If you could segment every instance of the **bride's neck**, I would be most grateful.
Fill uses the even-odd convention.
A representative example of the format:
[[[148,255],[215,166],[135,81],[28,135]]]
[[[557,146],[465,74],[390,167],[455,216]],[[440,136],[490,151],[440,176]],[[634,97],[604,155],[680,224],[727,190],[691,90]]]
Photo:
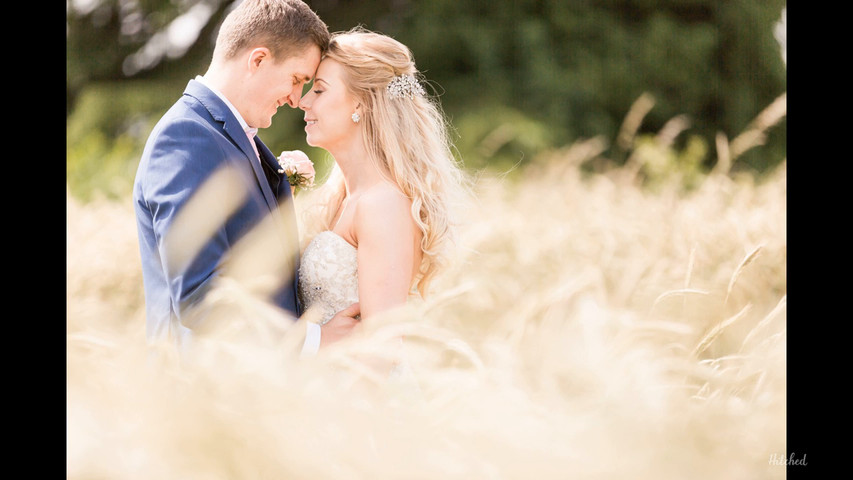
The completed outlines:
[[[365,148],[352,148],[342,151],[338,151],[331,154],[340,168],[343,175],[345,187],[345,193],[347,197],[358,194],[376,184],[385,181],[384,177],[376,166],[369,159]]]

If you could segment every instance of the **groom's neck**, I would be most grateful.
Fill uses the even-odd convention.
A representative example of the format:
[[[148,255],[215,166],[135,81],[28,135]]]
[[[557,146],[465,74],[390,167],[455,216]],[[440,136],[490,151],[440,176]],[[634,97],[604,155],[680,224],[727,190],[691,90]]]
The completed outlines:
[[[205,82],[222,94],[237,109],[242,112],[242,98],[244,93],[243,78],[233,65],[223,64],[211,64],[204,76]]]
[[[235,83],[233,80],[233,74],[226,68],[212,64],[204,75],[204,78],[206,82],[224,95],[231,101],[233,96],[231,84]]]

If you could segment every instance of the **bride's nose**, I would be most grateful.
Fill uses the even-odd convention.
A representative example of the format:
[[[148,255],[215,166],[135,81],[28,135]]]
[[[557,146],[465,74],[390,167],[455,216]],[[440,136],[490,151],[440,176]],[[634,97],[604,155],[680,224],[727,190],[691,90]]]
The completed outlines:
[[[306,99],[307,95],[307,94],[301,98],[297,103],[297,107],[305,111],[309,108],[311,108]]]

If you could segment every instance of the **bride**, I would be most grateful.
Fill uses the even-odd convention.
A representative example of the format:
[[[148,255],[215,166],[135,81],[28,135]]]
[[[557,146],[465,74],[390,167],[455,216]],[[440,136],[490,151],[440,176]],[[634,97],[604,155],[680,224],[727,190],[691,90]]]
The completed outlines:
[[[453,157],[445,118],[437,99],[428,96],[421,83],[411,52],[406,46],[389,37],[359,28],[334,35],[318,68],[312,88],[302,97],[298,108],[303,109],[307,144],[327,150],[335,161],[330,178],[310,196],[319,199],[318,208],[308,208],[305,228],[307,243],[300,262],[298,290],[303,310],[319,312],[319,324],[328,323],[336,313],[353,305],[360,310],[361,322],[406,303],[410,295],[426,295],[429,283],[442,264],[453,233],[451,206],[463,187],[463,173]],[[341,338],[335,329],[322,329],[324,346]]]

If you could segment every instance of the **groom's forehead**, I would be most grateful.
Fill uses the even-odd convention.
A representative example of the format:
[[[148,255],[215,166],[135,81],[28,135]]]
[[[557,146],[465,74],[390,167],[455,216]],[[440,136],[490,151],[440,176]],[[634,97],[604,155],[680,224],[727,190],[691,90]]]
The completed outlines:
[[[310,82],[316,73],[316,67],[308,62],[299,62],[292,62],[283,70],[279,72],[288,79],[286,80],[300,81],[304,83]]]
[[[319,62],[315,64],[311,62],[296,62],[293,67],[292,71],[293,73],[293,77],[304,82],[310,82],[315,76],[319,67]]]

